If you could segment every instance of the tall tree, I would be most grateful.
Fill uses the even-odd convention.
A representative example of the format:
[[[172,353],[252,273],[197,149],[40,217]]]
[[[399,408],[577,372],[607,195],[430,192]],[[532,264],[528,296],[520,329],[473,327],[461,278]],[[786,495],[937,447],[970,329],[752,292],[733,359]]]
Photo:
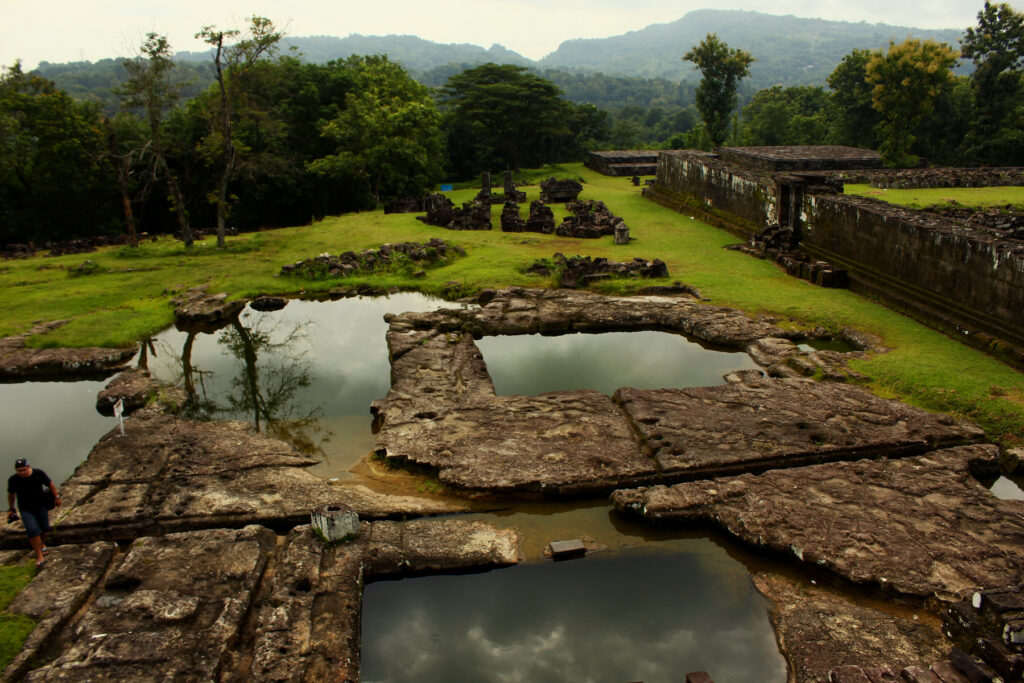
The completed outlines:
[[[898,167],[914,166],[920,159],[911,152],[916,137],[913,132],[933,110],[933,102],[943,89],[954,81],[951,69],[958,57],[958,53],[946,44],[928,40],[908,39],[899,44],[890,43],[887,52],[876,51],[866,67],[866,79],[872,86],[873,107],[882,114],[883,119],[876,129],[881,143],[879,149],[886,165]]]
[[[844,57],[827,79],[830,90],[828,102],[828,119],[830,123],[829,142],[836,144],[873,149],[877,147],[877,138],[875,130],[881,120],[881,115],[873,106],[872,91],[873,87],[867,80],[867,65],[873,57],[871,50],[854,49],[851,53]]]
[[[682,59],[693,62],[702,73],[702,80],[696,91],[696,103],[713,146],[720,146],[727,138],[732,112],[736,107],[738,82],[749,74],[749,66],[754,60],[753,56],[743,50],[731,48],[714,33],[709,33],[703,41],[690,49]]]
[[[111,169],[101,161],[106,146],[95,105],[77,102],[47,79],[23,72],[19,63],[0,71],[0,243],[32,241],[40,245],[47,241],[118,232],[117,195]]]
[[[1024,113],[1021,102],[1024,91],[1024,14],[1017,12],[1007,4],[985,2],[983,9],[977,14],[978,26],[967,28],[961,42],[962,55],[974,61],[975,69],[971,76],[971,82],[975,95],[975,109],[972,126],[965,142],[968,158],[975,163],[1018,165],[1024,163]]]
[[[221,30],[214,26],[205,26],[196,36],[214,47],[213,60],[219,97],[218,108],[211,119],[211,132],[206,142],[205,149],[209,157],[218,161],[221,169],[214,198],[217,210],[217,245],[222,248],[225,244],[226,218],[229,205],[228,187],[237,170],[239,154],[245,151],[237,141],[234,131],[235,117],[250,114],[252,89],[249,74],[256,61],[275,53],[284,33],[276,29],[272,21],[264,17],[253,16],[244,36],[240,30]]]
[[[449,109],[448,122],[450,149],[457,174],[467,177],[486,169],[497,170],[495,164],[514,169],[557,160],[552,157],[565,148],[565,140],[573,138],[568,123],[570,114],[569,103],[561,98],[561,90],[548,80],[535,75],[522,67],[489,63],[469,69],[450,77],[442,91],[442,102]]]
[[[167,162],[168,147],[164,125],[165,114],[179,102],[185,82],[176,76],[171,47],[166,37],[151,32],[144,38],[138,57],[123,60],[122,65],[127,75],[126,80],[114,90],[121,98],[124,107],[141,109],[149,130],[148,144],[154,161],[154,172],[162,177],[167,184],[182,240],[187,248],[193,245],[193,237],[187,205],[178,177]]]
[[[775,86],[759,91],[743,110],[739,136],[741,145],[815,145],[824,144],[827,130],[824,112],[827,96],[823,88],[815,86],[793,86],[786,88]]]
[[[335,179],[347,181],[364,189],[374,206],[389,199],[422,193],[438,180],[443,164],[443,142],[440,129],[440,115],[428,89],[412,79],[401,66],[384,56],[353,57],[343,63],[353,76],[354,88],[345,98],[345,107],[337,116],[322,125],[322,135],[337,144],[336,152],[317,159],[309,164],[310,170]]]

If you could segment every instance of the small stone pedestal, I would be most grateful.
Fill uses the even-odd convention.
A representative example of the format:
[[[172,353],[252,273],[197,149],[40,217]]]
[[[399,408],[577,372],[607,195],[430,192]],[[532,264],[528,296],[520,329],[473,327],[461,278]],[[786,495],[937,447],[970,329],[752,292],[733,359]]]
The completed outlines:
[[[623,223],[619,222],[614,229],[614,243],[618,245],[628,244],[630,240],[629,231],[628,227]]]
[[[344,542],[356,536],[359,531],[359,519],[357,513],[350,507],[342,503],[332,503],[315,508],[311,513],[311,525],[319,537],[326,543],[331,544]]]

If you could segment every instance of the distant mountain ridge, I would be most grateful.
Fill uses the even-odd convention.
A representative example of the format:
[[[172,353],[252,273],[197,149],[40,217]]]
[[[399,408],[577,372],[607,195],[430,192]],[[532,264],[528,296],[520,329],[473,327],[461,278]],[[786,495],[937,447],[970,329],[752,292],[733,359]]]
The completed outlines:
[[[588,68],[608,74],[667,78],[673,80],[697,80],[693,66],[680,58],[708,34],[714,32],[731,47],[747,50],[755,57],[748,85],[756,90],[776,84],[823,84],[840,60],[854,49],[878,49],[887,47],[889,41],[900,42],[907,37],[928,38],[956,46],[963,33],[962,29],[929,30],[880,24],[856,23],[773,15],[751,11],[729,10],[695,10],[675,22],[652,25],[640,30],[602,39],[576,39],[563,42],[557,50],[539,60],[541,66],[556,68]]]
[[[406,67],[413,76],[431,85],[440,85],[450,75],[470,66],[490,62],[523,66],[545,73],[562,72],[600,72],[609,76],[665,80],[687,83],[685,90],[700,80],[693,66],[680,58],[711,31],[732,47],[747,50],[755,57],[750,76],[741,83],[741,94],[747,96],[770,85],[823,85],[840,60],[854,49],[884,49],[890,41],[901,42],[905,37],[928,38],[957,46],[963,29],[929,30],[880,24],[856,23],[773,15],[751,11],[725,10],[695,10],[673,22],[653,25],[609,38],[565,40],[557,50],[536,61],[496,43],[487,49],[473,44],[440,44],[411,35],[365,36],[356,34],[343,38],[328,36],[286,37],[285,48],[294,47],[305,60],[321,63],[354,55],[385,54]],[[106,59],[94,63],[84,62],[57,64],[42,62],[36,70],[76,96],[97,97],[96,89],[121,81],[120,60]],[[204,84],[210,79],[202,62],[209,64],[209,52],[178,52],[175,57],[186,64]],[[568,73],[558,81],[572,80]],[[964,74],[969,66],[959,68]]]

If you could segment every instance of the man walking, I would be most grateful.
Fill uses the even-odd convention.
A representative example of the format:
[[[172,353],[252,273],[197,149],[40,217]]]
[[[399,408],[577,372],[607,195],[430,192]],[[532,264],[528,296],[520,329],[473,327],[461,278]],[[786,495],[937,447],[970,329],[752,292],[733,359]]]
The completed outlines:
[[[29,542],[36,555],[36,567],[43,567],[47,550],[45,546],[45,535],[50,529],[48,517],[48,508],[61,505],[61,499],[53,482],[43,470],[31,468],[23,457],[15,461],[16,473],[8,478],[8,522],[16,520],[18,516],[14,509],[14,501],[16,497]],[[53,505],[49,505],[49,494],[53,495]]]

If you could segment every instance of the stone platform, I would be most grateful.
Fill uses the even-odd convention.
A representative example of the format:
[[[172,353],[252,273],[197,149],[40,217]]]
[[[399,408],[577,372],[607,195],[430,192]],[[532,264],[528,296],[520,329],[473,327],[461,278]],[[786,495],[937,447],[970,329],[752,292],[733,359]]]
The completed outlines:
[[[832,463],[667,486],[616,491],[611,498],[619,511],[658,523],[715,525],[756,547],[795,557],[798,561],[829,570],[852,582],[915,596],[944,600],[965,599],[983,587],[1021,583],[1024,578],[1024,502],[998,499],[975,480],[970,471],[994,467],[999,452],[996,446],[978,445],[946,449],[907,459]]]
[[[129,682],[175,680],[270,681],[359,681],[361,592],[364,582],[386,577],[454,571],[481,570],[514,564],[519,561],[518,535],[482,523],[457,520],[421,520],[409,522],[362,523],[359,537],[345,545],[327,546],[314,536],[309,526],[299,526],[281,540],[270,530],[256,525],[233,530],[217,529],[138,539],[123,553],[112,542],[52,548],[46,567],[16,598],[9,611],[41,619],[18,657],[4,673],[3,680],[50,681],[104,680]]]
[[[101,540],[128,541],[142,536],[218,527],[237,528],[256,523],[284,530],[308,520],[309,510],[323,503],[344,502],[356,510],[362,518],[375,519],[442,514],[464,511],[464,506],[418,498],[377,494],[362,486],[334,485],[305,471],[319,461],[304,456],[288,444],[256,432],[247,422],[202,422],[166,415],[126,419],[124,436],[116,429],[102,437],[89,456],[61,488],[64,505],[50,514],[55,526],[51,543],[76,543]],[[0,529],[0,548],[22,548],[26,546],[20,523]]]
[[[473,492],[559,496],[606,493],[615,488],[705,478],[729,473],[866,457],[900,457],[919,454],[937,447],[976,442],[984,436],[977,426],[879,398],[862,389],[839,382],[761,378],[747,372],[732,384],[694,389],[645,391],[622,388],[611,398],[593,391],[569,391],[529,396],[497,396],[474,335],[653,329],[687,332],[699,339],[748,350],[754,359],[772,366],[801,359],[812,368],[818,367],[769,321],[752,319],[737,311],[700,304],[692,299],[668,297],[605,297],[583,293],[508,290],[483,296],[481,306],[388,316],[392,387],[387,397],[373,406],[379,428],[376,453],[391,463],[431,467],[445,485]],[[843,361],[835,353],[831,366],[841,368]]]
[[[95,347],[75,348],[28,348],[25,343],[29,337],[46,333],[67,324],[67,320],[39,323],[23,334],[0,338],[0,379],[14,380],[37,379],[95,379],[107,377],[123,368],[136,352],[135,347],[119,349]]]

